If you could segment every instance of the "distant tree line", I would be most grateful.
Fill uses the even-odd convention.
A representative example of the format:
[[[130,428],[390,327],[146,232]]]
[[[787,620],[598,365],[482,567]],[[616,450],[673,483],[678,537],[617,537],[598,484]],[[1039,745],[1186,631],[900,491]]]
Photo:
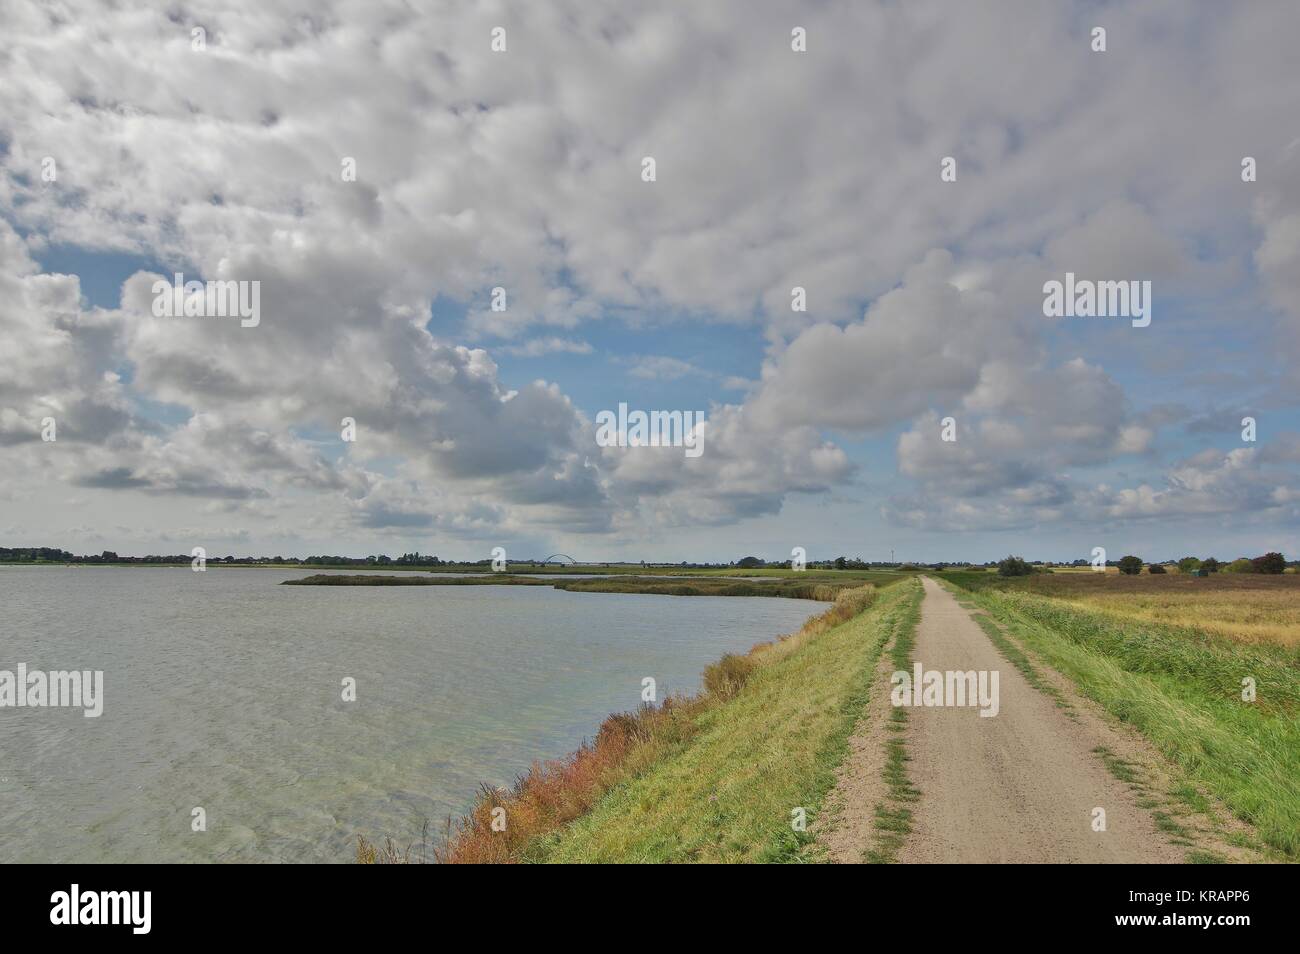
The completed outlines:
[[[1174,564],[1184,573],[1200,572],[1205,573],[1227,572],[1235,573],[1281,574],[1296,563],[1289,563],[1280,552],[1270,552],[1254,558],[1238,558],[1225,566],[1212,556],[1204,559],[1193,557],[1184,557]],[[996,564],[998,574],[1007,577],[1025,576],[1041,572],[1051,572],[1050,567],[1029,562],[1018,556],[1010,555]],[[1123,575],[1139,575],[1146,566],[1149,573],[1158,575],[1167,573],[1166,565],[1159,563],[1147,564],[1140,556],[1127,555],[1116,561],[1107,561],[1106,565],[1116,567]],[[1081,567],[1091,565],[1088,560],[1075,560],[1070,566]]]
[[[362,558],[331,555],[315,555],[304,558],[275,556],[247,557],[221,556],[209,556],[206,562],[239,565],[278,564],[312,566],[356,566],[379,565],[437,567],[450,563],[434,555],[422,555],[417,551],[394,558],[386,555],[373,555]],[[151,555],[140,557],[120,556],[114,551],[106,550],[99,554],[78,555],[62,549],[45,547],[25,548],[12,548],[0,547],[0,562],[47,562],[77,564],[102,564],[107,563],[161,565],[189,565],[193,558],[191,554]],[[490,565],[490,558],[474,562],[457,564],[471,566]]]
[[[817,561],[806,561],[805,566],[811,569],[863,570],[873,568],[888,568],[921,569],[919,565],[880,561],[865,561],[859,557],[839,556],[833,559]],[[764,568],[781,569],[791,569],[792,560],[769,561],[755,556],[744,556],[730,565],[744,569]],[[969,563],[928,564],[934,568],[953,566],[969,566]],[[714,566],[713,564],[690,564],[697,567]]]
[[[1207,573],[1225,572],[1233,573],[1281,574],[1287,570],[1289,564],[1284,555],[1278,552],[1273,551],[1254,558],[1239,558],[1225,566],[1213,557],[1202,559],[1194,557],[1184,557],[1176,562],[1176,566],[1184,573],[1200,572]],[[1118,562],[1120,572],[1135,576],[1140,573],[1144,564],[1143,560],[1136,556],[1126,556]],[[1148,567],[1148,573],[1161,574],[1168,572],[1163,564],[1155,563]]]

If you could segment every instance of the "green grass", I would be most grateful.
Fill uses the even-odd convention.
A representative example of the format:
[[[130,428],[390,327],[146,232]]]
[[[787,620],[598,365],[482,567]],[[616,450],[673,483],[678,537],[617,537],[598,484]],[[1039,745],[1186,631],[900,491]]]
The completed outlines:
[[[1136,796],[1136,802],[1139,807],[1149,811],[1157,829],[1169,836],[1171,843],[1192,849],[1194,845],[1192,832],[1178,821],[1176,816],[1188,814],[1185,806],[1192,805],[1192,799],[1179,796],[1191,786],[1180,787],[1170,794],[1174,797],[1167,802],[1151,786],[1139,765],[1117,755],[1102,745],[1092,750],[1099,756],[1112,776],[1129,787]],[[1209,813],[1209,806],[1205,799],[1199,798],[1202,808],[1193,808]]]
[[[876,804],[874,822],[875,836],[863,859],[866,863],[885,864],[894,862],[912,828],[912,810],[908,806],[919,799],[921,793],[912,783],[907,771],[908,755],[904,734],[909,716],[908,708],[900,706],[892,706],[886,728],[893,735],[887,740],[884,779],[888,787],[888,802]],[[907,609],[905,616],[894,629],[895,637],[890,650],[890,660],[894,671],[911,671],[916,629],[920,616],[920,601],[918,600]]]
[[[1188,789],[1202,787],[1222,801],[1236,816],[1254,827],[1262,844],[1289,860],[1300,860],[1300,659],[1293,648],[1263,644],[1245,644],[1227,637],[1186,628],[1121,618],[1019,590],[984,587],[973,590],[973,598],[1013,638],[1077,684],[1082,692],[1143,733],[1185,774]],[[1249,704],[1241,699],[1241,680],[1248,675],[1257,681],[1258,701]]]
[[[999,625],[984,613],[976,613],[971,616],[984,631],[1001,655],[1015,666],[1022,674],[1031,686],[1053,699],[1057,706],[1072,718],[1076,718],[1071,712],[1071,707],[1056,687],[1045,681],[1033,666],[1029,659],[1015,642],[1008,638]],[[963,604],[979,610],[977,604]]]
[[[792,828],[792,810],[803,807],[810,825],[835,781],[835,770],[847,755],[849,736],[864,707],[879,655],[892,636],[915,623],[922,589],[915,581],[883,590],[873,606],[864,613],[817,636],[787,656],[758,669],[738,695],[701,715],[698,734],[648,767],[643,773],[611,790],[587,814],[556,834],[537,839],[527,851],[528,860],[543,862],[784,862],[801,861],[813,835]]]

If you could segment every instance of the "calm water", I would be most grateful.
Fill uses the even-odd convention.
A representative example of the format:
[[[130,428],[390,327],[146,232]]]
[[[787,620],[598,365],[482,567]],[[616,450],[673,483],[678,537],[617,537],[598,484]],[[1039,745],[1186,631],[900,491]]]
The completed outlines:
[[[534,759],[563,755],[591,736],[607,713],[637,706],[643,676],[655,676],[660,692],[697,690],[702,669],[720,655],[797,628],[819,605],[798,600],[568,593],[540,587],[284,587],[276,584],[305,572],[250,569],[0,567],[0,668],[104,670],[103,716],[88,720],[79,709],[0,708],[0,860],[45,862],[226,861],[350,861],[358,832],[418,842],[421,823],[465,810],[479,782],[506,785]],[[191,810],[198,805],[207,811],[207,833],[191,833]],[[357,680],[357,702],[342,701],[342,678]]]

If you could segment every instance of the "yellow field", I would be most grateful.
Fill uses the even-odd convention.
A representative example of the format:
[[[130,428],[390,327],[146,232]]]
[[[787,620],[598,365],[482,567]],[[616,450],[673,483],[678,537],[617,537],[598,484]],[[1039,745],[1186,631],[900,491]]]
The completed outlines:
[[[1011,584],[1108,614],[1134,620],[1195,627],[1251,643],[1264,642],[1289,646],[1300,646],[1300,579],[1295,575],[1217,574],[1203,579],[1174,573],[1163,576],[1055,572]]]

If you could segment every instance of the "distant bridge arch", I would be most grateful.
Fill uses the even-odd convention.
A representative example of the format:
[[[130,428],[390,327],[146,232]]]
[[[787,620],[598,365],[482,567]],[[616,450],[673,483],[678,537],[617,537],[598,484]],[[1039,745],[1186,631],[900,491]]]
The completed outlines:
[[[574,558],[566,554],[558,553],[549,556],[540,563],[544,564],[548,564],[552,562],[561,563],[568,560],[568,565],[577,565],[578,561]]]

